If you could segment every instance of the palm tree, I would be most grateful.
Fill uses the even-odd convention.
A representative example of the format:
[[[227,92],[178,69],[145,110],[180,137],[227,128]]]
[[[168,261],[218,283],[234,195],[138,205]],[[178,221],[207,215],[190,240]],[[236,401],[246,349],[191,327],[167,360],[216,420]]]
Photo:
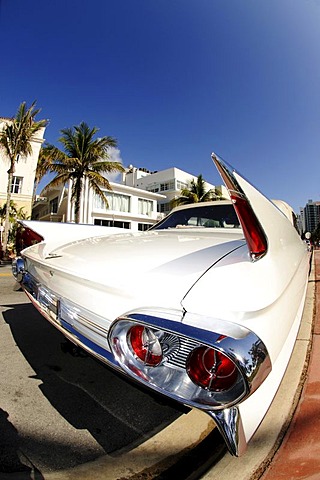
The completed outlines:
[[[14,203],[11,199],[10,204],[9,215],[10,227],[8,236],[7,247],[7,252],[8,254],[14,250],[14,246],[13,248],[12,245],[15,245],[16,233],[19,226],[17,219],[26,220],[28,217],[23,207],[18,208],[15,202]],[[5,220],[7,207],[5,202],[0,208],[0,225],[2,226]],[[1,248],[1,243],[0,246]]]
[[[14,243],[15,237],[15,233],[18,225],[16,219],[19,218],[26,218],[26,214],[24,211],[23,207],[17,209],[17,205],[11,199],[9,210],[9,216],[10,228],[8,233],[8,237],[6,249],[8,254],[10,250],[9,244]],[[0,208],[0,224],[2,227],[6,217],[7,206],[5,202]],[[1,242],[0,247],[1,249]]]
[[[5,127],[0,133],[0,147],[9,161],[6,207],[6,212],[4,225],[3,248],[4,253],[6,254],[10,222],[10,212],[11,190],[12,183],[15,170],[15,166],[20,156],[27,156],[32,154],[32,148],[31,143],[38,131],[46,126],[47,122],[46,120],[35,121],[35,117],[40,111],[40,109],[35,109],[36,102],[33,102],[28,109],[25,101],[20,105],[15,116],[8,121]]]
[[[196,181],[192,179],[189,186],[181,190],[180,196],[176,198],[171,201],[171,206],[174,207],[180,205],[217,200],[222,198],[220,194],[214,189],[206,190],[205,187],[205,182],[201,174],[199,174]]]
[[[80,203],[84,180],[87,179],[91,188],[105,203],[108,207],[107,199],[101,188],[112,190],[110,182],[101,174],[115,172],[123,172],[124,168],[120,162],[109,161],[109,151],[110,147],[116,147],[117,142],[114,138],[107,136],[100,138],[94,139],[95,134],[100,130],[96,127],[90,128],[84,121],[78,126],[61,130],[62,137],[59,140],[64,148],[64,152],[51,144],[46,147],[46,154],[51,161],[50,170],[58,175],[48,184],[52,187],[66,184],[70,179],[72,182],[71,198],[74,204],[75,210],[75,221],[79,224],[80,216]]]
[[[9,210],[9,220],[11,224],[15,219],[17,215],[17,211],[18,212],[16,203],[11,200],[10,199]],[[0,224],[3,226],[6,217],[7,207],[6,203],[4,203],[0,208]]]

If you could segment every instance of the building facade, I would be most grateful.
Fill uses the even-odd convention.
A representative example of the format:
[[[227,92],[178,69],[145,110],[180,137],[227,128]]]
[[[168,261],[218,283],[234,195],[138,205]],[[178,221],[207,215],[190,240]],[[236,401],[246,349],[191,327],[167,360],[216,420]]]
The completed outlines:
[[[80,206],[80,223],[119,227],[133,231],[145,231],[171,211],[171,201],[180,194],[181,190],[189,185],[192,180],[197,180],[194,176],[174,167],[158,172],[154,172],[130,166],[122,175],[120,183],[110,182],[112,191],[103,190],[108,202],[108,208],[101,198],[95,194],[89,186],[88,181],[84,181]],[[49,185],[42,190],[41,194],[37,196],[33,207],[32,218],[36,220],[63,222],[74,222],[75,217],[71,199],[71,182],[68,186],[53,188]],[[218,187],[207,183],[205,185],[206,190],[213,189],[219,195],[229,199],[227,189],[223,186]]]
[[[32,150],[32,154],[26,157],[21,156],[15,164],[15,171],[11,188],[11,199],[15,204],[18,209],[23,208],[26,216],[31,216],[33,194],[35,175],[40,148],[44,140],[43,135],[44,137],[45,128],[41,128],[31,143]],[[8,158],[4,154],[4,152],[0,150],[0,206],[2,206],[6,203],[7,197],[7,189],[9,162]],[[0,130],[2,130],[11,119],[0,118]]]
[[[320,222],[320,201],[315,202],[310,199],[304,208],[300,210],[300,216],[302,228],[302,232],[308,232],[312,233],[317,227]]]
[[[95,194],[85,181],[80,206],[80,223],[107,226],[113,226],[131,230],[132,231],[144,231],[161,219],[162,217],[157,210],[157,202],[164,199],[163,195],[116,183],[110,182],[112,190],[103,190],[108,202],[108,208],[101,198]],[[71,183],[68,187],[50,188],[50,186],[45,187],[35,201],[32,214],[34,220],[65,222],[74,222],[75,218],[74,211],[71,200]]]
[[[173,167],[160,171],[151,172],[143,168],[142,169],[130,166],[122,175],[122,183],[129,186],[139,188],[147,191],[164,195],[164,198],[158,202],[158,209],[159,213],[167,214],[171,209],[171,201],[180,195],[181,190],[189,186],[192,180],[196,181],[197,177],[175,167]],[[218,195],[226,199],[229,199],[229,195],[227,189],[223,186],[215,186],[209,183],[205,182],[205,190],[213,190]]]

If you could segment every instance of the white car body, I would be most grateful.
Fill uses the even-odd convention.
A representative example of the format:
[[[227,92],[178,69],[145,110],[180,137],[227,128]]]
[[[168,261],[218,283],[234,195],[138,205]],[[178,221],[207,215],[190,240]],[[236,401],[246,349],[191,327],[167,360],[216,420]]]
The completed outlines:
[[[138,233],[105,229],[97,234],[96,226],[81,231],[75,226],[64,235],[61,223],[47,226],[29,222],[22,223],[43,235],[43,241],[25,249],[13,267],[15,275],[38,310],[70,340],[101,360],[148,387],[192,407],[200,408],[213,418],[233,455],[241,455],[266,413],[278,388],[292,352],[303,310],[309,267],[309,253],[292,224],[292,209],[283,202],[271,202],[214,154],[213,159],[227,186],[232,200],[179,207],[172,214],[221,208],[231,209],[240,225],[229,223],[186,224],[162,229],[160,224],[149,231]]]

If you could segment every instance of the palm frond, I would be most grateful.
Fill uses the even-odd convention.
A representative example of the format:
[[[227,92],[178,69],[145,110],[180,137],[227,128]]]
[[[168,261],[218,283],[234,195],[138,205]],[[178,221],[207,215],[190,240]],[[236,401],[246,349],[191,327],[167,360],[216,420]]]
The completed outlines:
[[[51,159],[50,170],[56,174],[56,177],[50,182],[49,186],[55,186],[66,183],[72,179],[72,189],[71,198],[75,207],[76,223],[79,219],[79,215],[81,194],[85,179],[88,179],[89,187],[106,202],[106,198],[101,188],[111,190],[111,186],[108,180],[103,174],[118,172],[123,172],[124,168],[120,162],[109,161],[109,148],[117,146],[117,140],[109,136],[98,138],[94,138],[99,130],[97,127],[90,128],[84,121],[77,126],[70,128],[61,129],[61,136],[59,140],[62,145],[63,149],[61,150],[51,145],[47,146],[47,153]]]
[[[176,206],[181,205],[208,201],[215,200],[217,196],[214,189],[209,189],[211,190],[206,191],[205,186],[205,182],[201,174],[197,176],[197,180],[192,179],[188,187],[183,188],[180,192],[179,196],[171,201],[170,205],[172,208]]]

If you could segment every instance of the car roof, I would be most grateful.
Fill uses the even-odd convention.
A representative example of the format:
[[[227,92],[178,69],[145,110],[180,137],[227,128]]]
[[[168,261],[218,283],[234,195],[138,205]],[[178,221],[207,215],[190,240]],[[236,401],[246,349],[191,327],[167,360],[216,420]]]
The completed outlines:
[[[194,208],[198,208],[210,206],[228,205],[232,205],[232,201],[230,200],[218,200],[214,201],[200,202],[195,203],[191,203],[179,206],[176,207],[171,210],[170,213],[186,209]]]

